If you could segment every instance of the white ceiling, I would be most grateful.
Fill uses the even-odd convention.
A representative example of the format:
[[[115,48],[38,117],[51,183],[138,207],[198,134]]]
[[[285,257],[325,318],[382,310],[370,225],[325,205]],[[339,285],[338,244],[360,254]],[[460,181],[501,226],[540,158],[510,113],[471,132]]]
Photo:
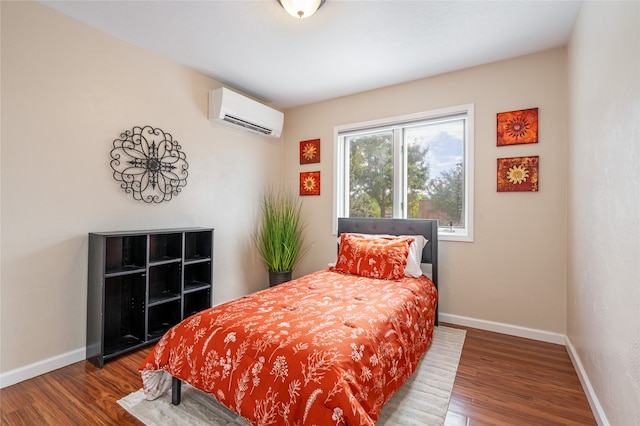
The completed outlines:
[[[315,102],[457,70],[566,45],[571,33],[582,2],[562,0],[476,1],[328,0],[316,14],[306,19],[296,19],[287,14],[275,0],[233,1],[41,1],[48,6],[126,41],[203,73],[227,85],[281,109]]]

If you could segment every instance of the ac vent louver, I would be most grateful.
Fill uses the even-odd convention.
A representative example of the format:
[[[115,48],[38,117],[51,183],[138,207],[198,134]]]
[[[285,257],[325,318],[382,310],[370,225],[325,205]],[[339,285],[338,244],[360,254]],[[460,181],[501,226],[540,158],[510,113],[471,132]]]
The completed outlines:
[[[273,130],[263,127],[259,126],[241,119],[230,115],[226,115],[223,119],[225,121],[233,124],[239,126],[243,127],[247,129],[261,133],[265,135],[270,135]]]

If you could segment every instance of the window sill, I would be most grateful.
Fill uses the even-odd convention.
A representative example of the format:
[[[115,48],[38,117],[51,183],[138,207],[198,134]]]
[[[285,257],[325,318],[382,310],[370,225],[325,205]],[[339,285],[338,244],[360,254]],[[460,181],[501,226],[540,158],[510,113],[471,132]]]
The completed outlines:
[[[456,230],[450,231],[447,227],[446,229],[440,228],[438,234],[438,241],[446,241],[469,242],[474,242],[473,235],[465,230]]]

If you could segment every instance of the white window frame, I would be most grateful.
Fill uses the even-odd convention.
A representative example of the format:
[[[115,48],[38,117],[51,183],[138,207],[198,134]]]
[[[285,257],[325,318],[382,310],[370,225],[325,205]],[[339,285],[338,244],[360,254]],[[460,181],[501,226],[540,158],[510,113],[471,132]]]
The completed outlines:
[[[344,138],[341,134],[366,131],[368,129],[379,131],[385,126],[396,127],[401,124],[424,120],[431,120],[459,114],[466,114],[466,121],[464,151],[464,160],[465,217],[465,225],[464,229],[449,230],[447,224],[440,224],[438,236],[441,241],[451,241],[474,242],[474,103],[460,105],[399,116],[343,125],[334,127],[334,185],[333,232],[337,235],[337,218],[345,216],[346,206],[344,193],[348,190],[345,186],[349,172],[349,164],[345,161],[347,157],[345,153]],[[394,174],[403,173],[403,168],[401,162],[404,156],[396,155],[401,148],[399,143],[394,143]],[[394,217],[400,213],[405,214],[394,202]],[[397,200],[401,197],[393,197]]]

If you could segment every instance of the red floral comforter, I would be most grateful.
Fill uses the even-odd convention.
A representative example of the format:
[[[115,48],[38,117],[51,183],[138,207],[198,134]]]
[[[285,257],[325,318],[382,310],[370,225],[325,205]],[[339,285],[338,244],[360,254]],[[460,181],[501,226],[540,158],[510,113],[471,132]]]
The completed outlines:
[[[433,332],[437,294],[434,285],[427,277],[380,280],[339,273],[327,269],[203,311],[185,320],[168,331],[140,366],[144,389],[149,400],[157,397],[169,387],[171,375],[215,396],[219,401],[256,425],[374,425],[382,406],[414,371],[421,356],[430,346]]]

